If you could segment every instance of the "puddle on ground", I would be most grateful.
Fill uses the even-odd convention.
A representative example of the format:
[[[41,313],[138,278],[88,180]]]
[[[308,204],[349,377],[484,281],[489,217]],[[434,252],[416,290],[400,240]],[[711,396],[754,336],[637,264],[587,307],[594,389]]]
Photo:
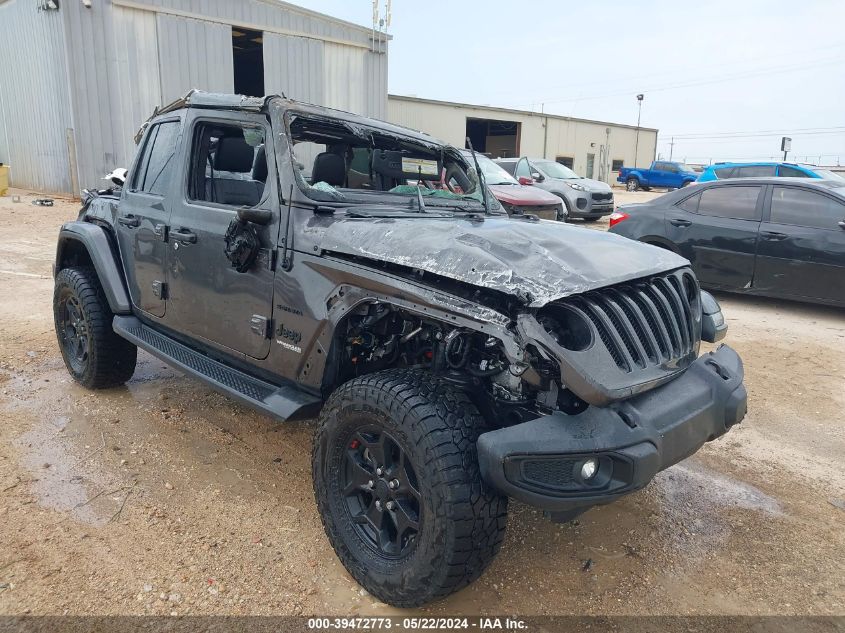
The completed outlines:
[[[35,418],[32,428],[11,443],[19,451],[21,464],[32,474],[27,482],[41,505],[64,513],[76,520],[95,526],[102,526],[118,517],[128,495],[133,490],[134,480],[131,472],[119,469],[115,472],[102,464],[104,456],[120,460],[125,451],[112,440],[113,432],[109,427],[116,412],[126,399],[141,401],[158,391],[161,386],[152,386],[156,378],[163,378],[160,362],[140,362],[132,385],[128,388],[96,392],[96,397],[104,400],[92,409],[87,401],[93,394],[75,384],[65,373],[63,365],[57,368],[44,366],[37,379],[26,377],[13,377],[3,386],[14,398],[3,403],[4,407],[19,414],[30,414]],[[167,377],[179,375],[167,370]]]

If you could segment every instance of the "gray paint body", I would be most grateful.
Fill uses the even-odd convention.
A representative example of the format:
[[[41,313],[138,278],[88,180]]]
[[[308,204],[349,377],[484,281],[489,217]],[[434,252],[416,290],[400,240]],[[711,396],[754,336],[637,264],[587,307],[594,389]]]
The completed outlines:
[[[520,363],[537,309],[556,299],[686,266],[686,260],[664,250],[609,235],[555,223],[488,215],[477,205],[478,218],[445,218],[424,216],[356,219],[344,214],[349,205],[336,203],[330,214],[325,203],[311,199],[297,186],[283,118],[288,110],[341,118],[351,127],[367,125],[438,148],[441,143],[427,135],[366,118],[277,98],[262,100],[199,93],[189,107],[166,114],[156,120],[182,119],[184,128],[173,160],[174,174],[167,195],[156,198],[123,189],[119,203],[108,197],[96,198],[83,213],[81,226],[93,221],[113,227],[134,315],[149,325],[221,356],[235,366],[266,377],[291,381],[318,392],[336,325],[360,302],[384,301],[421,315],[496,336],[511,361]],[[263,121],[275,143],[270,155],[270,187],[259,206],[273,211],[273,222],[261,229],[262,243],[268,247],[257,265],[246,274],[235,273],[224,260],[222,235],[237,209],[209,203],[186,203],[187,160],[194,123],[205,119]],[[167,222],[171,237],[178,228],[198,234],[196,244],[180,244],[178,239],[152,240],[154,224]],[[607,403],[613,394],[601,392],[601,380],[583,381],[587,401]],[[259,316],[275,324],[272,337],[257,336],[249,330],[252,316]],[[492,297],[500,297],[524,313],[517,329]],[[156,279],[167,284],[167,298],[151,295],[151,281]],[[129,212],[141,221],[130,229],[118,221]],[[389,212],[376,198],[367,207]],[[116,285],[113,270],[102,281]],[[678,368],[668,368],[659,378],[663,381]],[[555,343],[543,340],[544,348],[555,349]],[[295,331],[296,341],[281,334]],[[149,274],[139,281],[144,266]],[[271,261],[280,262],[273,273]]]

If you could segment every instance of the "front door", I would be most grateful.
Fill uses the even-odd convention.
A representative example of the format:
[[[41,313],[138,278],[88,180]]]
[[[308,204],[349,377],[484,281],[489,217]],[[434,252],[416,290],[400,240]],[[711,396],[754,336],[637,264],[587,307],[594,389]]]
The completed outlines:
[[[817,299],[845,304],[845,205],[840,199],[822,192],[798,186],[772,186],[768,201],[766,219],[761,226],[754,286],[759,292]]]
[[[728,289],[750,288],[754,274],[755,259],[759,228],[762,215],[762,187],[758,185],[730,185],[726,186],[713,186],[683,200],[667,211],[665,217],[667,238],[679,246],[681,254],[692,262],[693,268],[701,283],[707,286]]]
[[[173,173],[176,168],[174,158],[180,136],[181,123],[178,118],[157,123],[145,133],[144,141],[122,194],[116,219],[118,243],[123,262],[132,304],[144,312],[157,317],[164,317],[166,305],[166,226],[170,216],[169,195]]]
[[[202,339],[215,346],[235,351],[254,358],[266,358],[270,348],[275,251],[279,229],[279,207],[273,154],[264,150],[265,139],[272,138],[266,117],[262,115],[230,115],[222,112],[212,118],[190,113],[186,125],[186,158],[181,186],[174,200],[170,223],[168,269],[170,289],[166,322],[168,326],[195,339]],[[227,257],[226,231],[242,207],[258,207],[272,212],[272,219],[265,225],[249,224],[257,232],[260,247],[255,262],[244,272],[238,272]]]

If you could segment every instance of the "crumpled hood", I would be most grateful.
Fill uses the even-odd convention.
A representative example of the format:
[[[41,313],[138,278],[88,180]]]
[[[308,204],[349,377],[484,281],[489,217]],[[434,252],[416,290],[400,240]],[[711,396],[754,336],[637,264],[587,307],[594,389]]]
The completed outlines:
[[[326,251],[383,261],[410,267],[516,296],[535,308],[559,298],[689,265],[686,260],[669,251],[608,233],[552,221],[531,221],[488,216],[483,222],[454,218],[336,218],[327,229],[319,245]]]
[[[528,206],[533,205],[554,205],[561,204],[561,199],[557,196],[539,188],[533,186],[513,185],[489,185],[489,188],[498,200],[511,204]]]

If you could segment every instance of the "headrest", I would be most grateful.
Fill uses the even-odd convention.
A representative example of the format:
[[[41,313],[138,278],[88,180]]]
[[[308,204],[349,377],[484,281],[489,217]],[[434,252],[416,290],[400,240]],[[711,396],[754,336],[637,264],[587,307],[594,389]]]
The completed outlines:
[[[254,160],[255,151],[253,147],[246,143],[243,137],[223,137],[218,140],[217,148],[214,159],[214,168],[217,170],[244,173],[251,172]]]
[[[325,152],[317,155],[314,162],[312,173],[312,183],[316,183],[322,181],[333,186],[343,186],[346,174],[346,167],[344,158],[336,154]]]

